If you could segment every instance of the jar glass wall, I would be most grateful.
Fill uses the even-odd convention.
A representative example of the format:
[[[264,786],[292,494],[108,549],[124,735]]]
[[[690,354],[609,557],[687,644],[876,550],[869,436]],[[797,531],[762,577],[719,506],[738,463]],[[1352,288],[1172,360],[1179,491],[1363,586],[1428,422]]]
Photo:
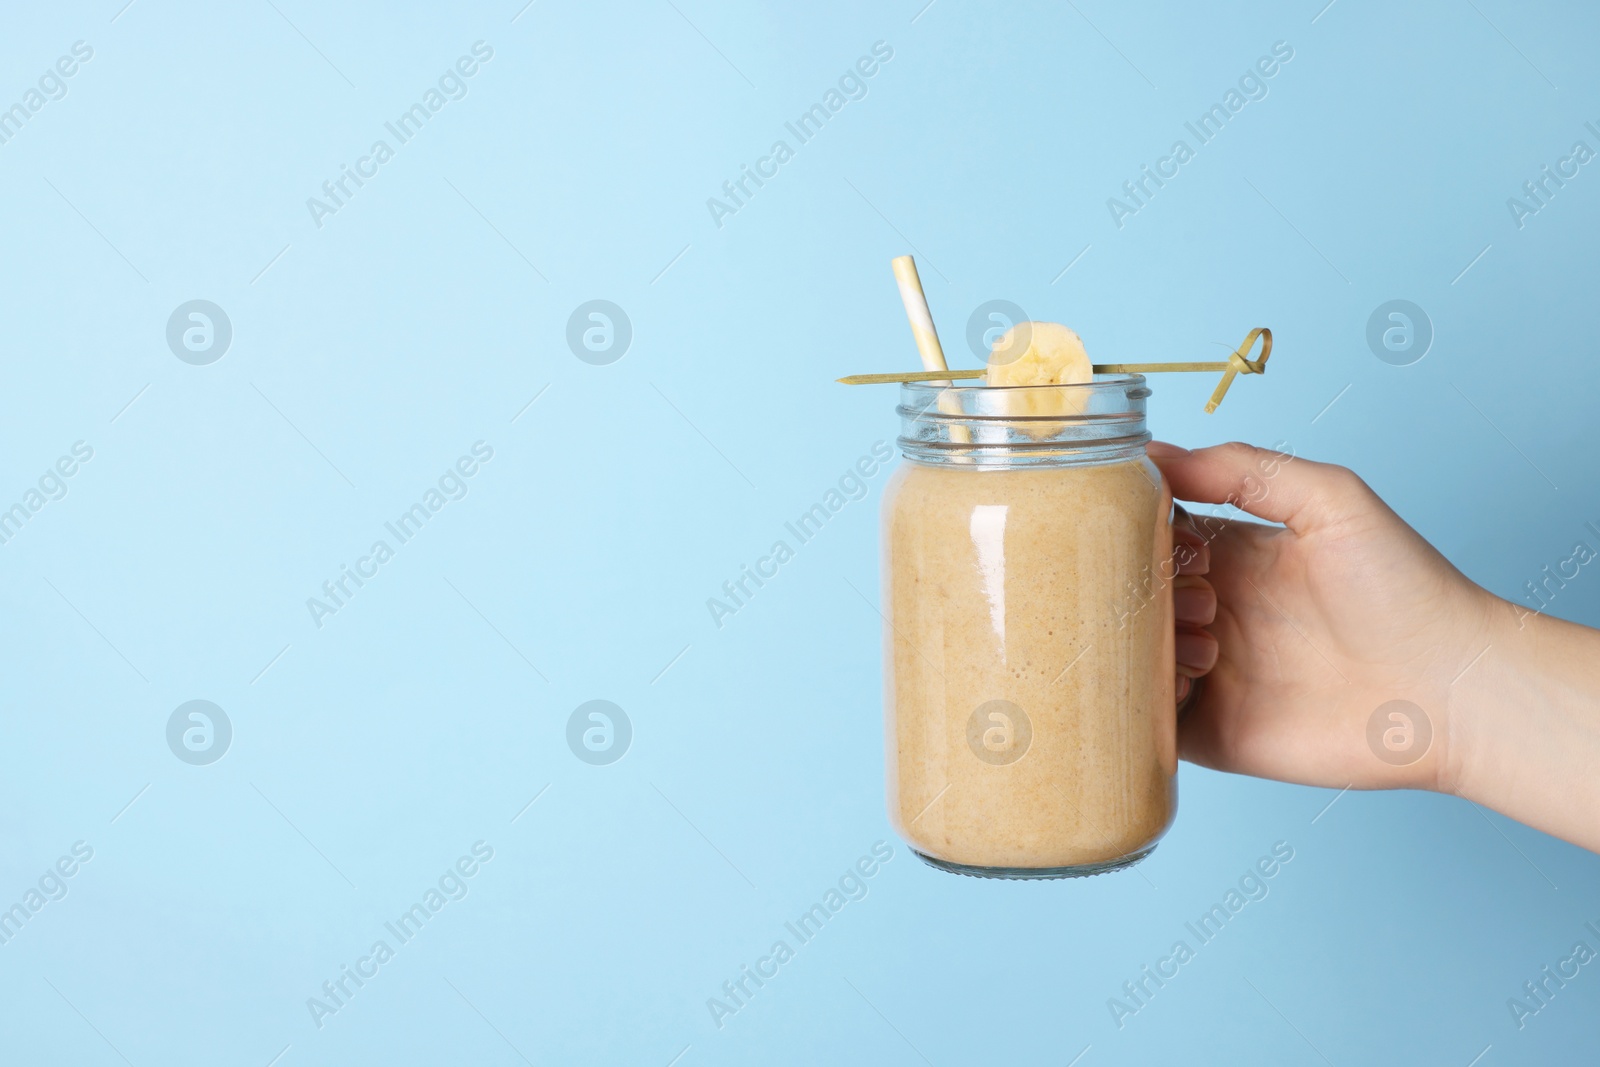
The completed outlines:
[[[1159,472],[1144,453],[1146,385],[1142,376],[1106,377],[1084,385],[1010,388],[904,385],[900,397],[902,462],[887,487],[883,507],[887,792],[891,824],[923,859],[946,870],[999,877],[1058,877],[1097,873],[1134,863],[1151,851],[1174,817],[1176,776],[1170,497]]]

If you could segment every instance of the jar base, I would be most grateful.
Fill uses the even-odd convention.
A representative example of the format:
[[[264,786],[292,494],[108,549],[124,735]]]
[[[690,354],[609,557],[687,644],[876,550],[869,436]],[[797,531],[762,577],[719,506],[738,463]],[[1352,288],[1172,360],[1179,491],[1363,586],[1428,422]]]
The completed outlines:
[[[1044,868],[1019,868],[974,866],[937,859],[912,848],[912,853],[929,866],[948,873],[981,878],[1012,880],[1042,880],[1086,877],[1113,872],[1133,866],[1147,857],[1155,850],[1157,844],[1153,843],[1138,851],[1112,860],[1080,865]]]

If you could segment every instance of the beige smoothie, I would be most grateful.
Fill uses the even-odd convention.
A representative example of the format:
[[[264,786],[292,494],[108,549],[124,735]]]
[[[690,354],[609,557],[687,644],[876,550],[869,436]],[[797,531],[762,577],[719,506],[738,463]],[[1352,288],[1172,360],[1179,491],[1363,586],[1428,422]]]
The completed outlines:
[[[885,492],[883,523],[888,808],[895,829],[919,854],[944,864],[1004,875],[1096,873],[1142,857],[1174,817],[1176,768],[1171,584],[1161,579],[1170,556],[1169,498],[1154,465],[1136,448],[1109,461],[1012,467],[904,461]]]

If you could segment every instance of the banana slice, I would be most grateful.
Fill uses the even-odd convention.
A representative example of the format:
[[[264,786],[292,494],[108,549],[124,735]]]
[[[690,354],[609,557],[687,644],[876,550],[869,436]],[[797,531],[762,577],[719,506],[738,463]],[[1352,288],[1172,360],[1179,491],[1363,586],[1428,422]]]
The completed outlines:
[[[1074,331],[1060,324],[1030,321],[1015,324],[994,341],[989,359],[986,382],[987,386],[1042,386],[1080,384],[1093,381],[1093,367],[1081,339]],[[1008,397],[1007,412],[1013,415],[1073,415],[1081,412],[1085,399],[1079,390],[1052,390],[1039,389]]]
[[[994,341],[989,359],[987,384],[991,386],[1015,386],[1083,383],[1092,379],[1092,365],[1081,339],[1074,331],[1060,324],[1043,322],[1023,322],[1014,325]]]

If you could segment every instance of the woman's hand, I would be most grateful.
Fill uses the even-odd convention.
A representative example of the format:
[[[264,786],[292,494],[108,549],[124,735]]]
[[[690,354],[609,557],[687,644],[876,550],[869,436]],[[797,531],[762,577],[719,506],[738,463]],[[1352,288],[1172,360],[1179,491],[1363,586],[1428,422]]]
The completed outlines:
[[[1455,794],[1600,853],[1600,632],[1515,607],[1470,582],[1348,470],[1246,445],[1228,444],[1191,452],[1158,442],[1149,449],[1177,499],[1233,505],[1283,527],[1185,514],[1175,529],[1174,599],[1180,699],[1195,689],[1178,722],[1182,758],[1217,769],[1330,788],[1426,788]]]
[[[1467,579],[1348,470],[1242,444],[1229,444],[1191,452],[1157,442],[1149,449],[1178,499],[1233,505],[1284,527],[1212,517],[1187,517],[1175,526],[1177,651],[1180,676],[1204,679],[1179,728],[1182,757],[1218,769],[1319,786],[1450,788],[1456,776],[1450,716],[1452,684],[1472,685],[1468,668],[1490,643],[1499,602]],[[1178,696],[1185,697],[1190,684],[1180,677]]]

